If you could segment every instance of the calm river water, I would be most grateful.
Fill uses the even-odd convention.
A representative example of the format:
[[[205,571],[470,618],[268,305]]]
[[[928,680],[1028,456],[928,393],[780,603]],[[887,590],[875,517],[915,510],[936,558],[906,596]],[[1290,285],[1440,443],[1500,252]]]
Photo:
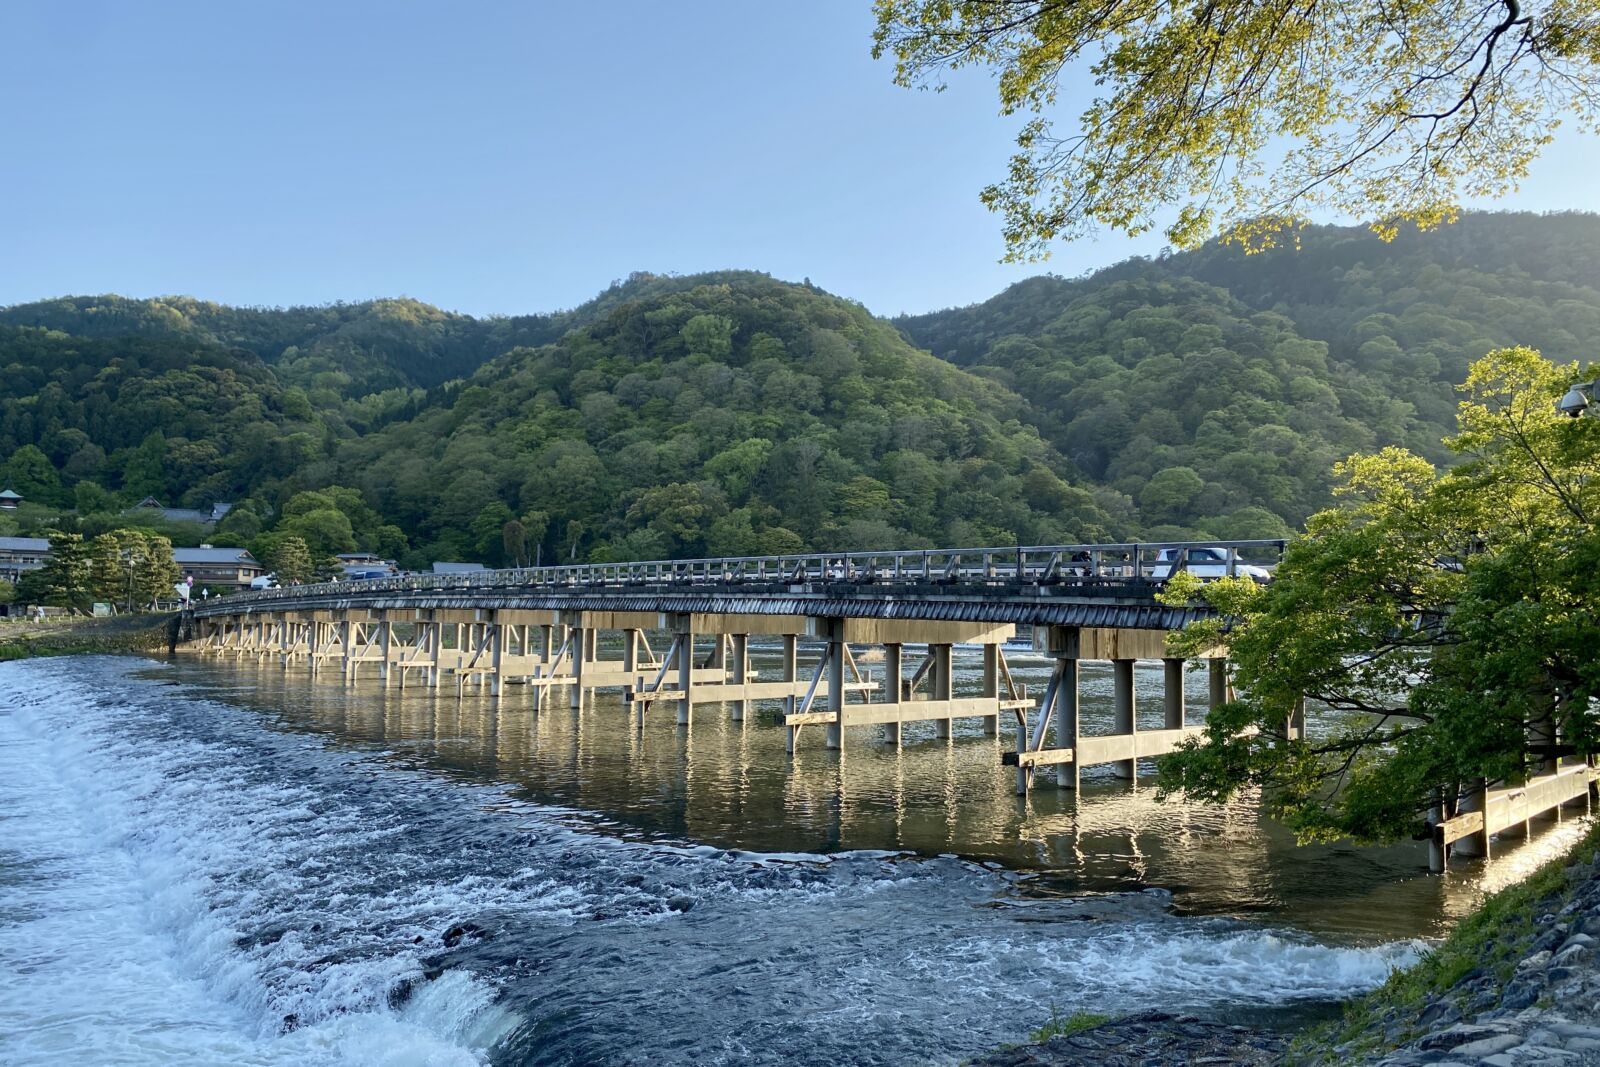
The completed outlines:
[[[662,707],[636,733],[614,695],[574,713],[564,699],[536,715],[519,687],[502,699],[312,683],[305,672],[182,659],[81,658],[0,664],[0,1064],[947,1064],[1027,1033],[1051,1011],[1177,1009],[1270,1022],[1297,1019],[1377,983],[1493,886],[1517,876],[1579,831],[1576,819],[1498,857],[1493,867],[1426,876],[1422,849],[1299,848],[1246,802],[1221,811],[1154,801],[1153,791],[1090,774],[1080,797],[1045,786],[1019,800],[995,739],[961,723],[952,742],[933,741],[931,724],[909,727],[903,751],[877,744],[874,728],[848,730],[844,753],[825,752],[820,729],[808,732],[793,762],[766,716],[740,726],[716,705],[698,707],[687,731]],[[1109,725],[1110,676],[1087,665],[1083,685],[1086,730]],[[1160,724],[1159,670],[1141,674],[1141,715]],[[1013,670],[1042,691],[1046,662],[1014,650]]]

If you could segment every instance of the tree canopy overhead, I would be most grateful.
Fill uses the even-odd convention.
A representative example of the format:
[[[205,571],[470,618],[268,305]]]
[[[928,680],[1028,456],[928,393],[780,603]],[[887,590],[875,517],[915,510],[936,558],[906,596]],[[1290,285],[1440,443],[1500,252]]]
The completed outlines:
[[[1592,129],[1600,118],[1600,4],[1592,0],[1266,0],[876,0],[875,57],[892,56],[899,85],[944,88],[947,73],[970,66],[994,71],[1003,115],[1027,114],[1007,176],[982,191],[983,202],[1003,216],[1008,260],[1040,258],[1054,239],[1081,236],[1103,225],[1132,235],[1149,230],[1169,211],[1176,215],[1165,231],[1176,246],[1190,247],[1219,231],[1258,245],[1315,209],[1377,220],[1380,231],[1391,235],[1401,220],[1427,228],[1449,220],[1464,197],[1497,197],[1515,188],[1563,118]],[[1057,130],[1057,111],[1081,80],[1094,84],[1073,131]]]

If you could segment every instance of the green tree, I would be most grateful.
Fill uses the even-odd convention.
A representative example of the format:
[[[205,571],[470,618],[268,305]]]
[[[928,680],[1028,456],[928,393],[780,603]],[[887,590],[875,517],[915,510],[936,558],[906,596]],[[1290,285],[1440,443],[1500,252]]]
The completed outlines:
[[[1340,465],[1342,505],[1312,517],[1305,536],[1291,543],[1272,583],[1173,581],[1165,595],[1175,602],[1203,596],[1224,614],[1185,629],[1174,648],[1191,654],[1221,644],[1228,649],[1242,698],[1210,716],[1204,740],[1162,762],[1161,786],[1215,801],[1250,783],[1270,785],[1266,798],[1305,837],[1389,841],[1412,833],[1437,795],[1451,809],[1477,779],[1519,781],[1561,756],[1600,753],[1600,529],[1600,420],[1564,418],[1553,402],[1579,374],[1576,366],[1556,367],[1528,348],[1494,351],[1470,369],[1452,448],[1461,462],[1441,475],[1427,461],[1396,447]],[[1285,738],[1285,720],[1303,694],[1326,721],[1306,739]]]
[[[289,535],[278,540],[269,558],[270,564],[280,583],[286,585],[301,584],[310,580],[314,572],[313,556],[305,540],[297,536]]]
[[[93,481],[85,480],[78,482],[73,489],[75,511],[81,516],[99,513],[111,513],[119,510],[121,505],[116,496]]]
[[[168,442],[161,430],[155,429],[146,434],[138,447],[128,451],[123,455],[121,476],[123,494],[133,502],[147,496],[161,497],[167,491],[166,470]]]
[[[24,497],[40,503],[59,503],[60,481],[58,472],[45,453],[32,444],[26,444],[12,452],[0,470],[0,489],[9,487]]]
[[[56,530],[48,532],[50,557],[39,571],[46,602],[82,613],[86,610],[90,594],[91,552],[80,534]]]
[[[531,561],[536,564],[543,562],[542,548],[550,527],[551,517],[549,513],[541,510],[533,510],[523,515],[520,521],[525,528],[527,543],[531,548],[533,557]]]
[[[16,588],[13,582],[4,580],[0,580],[0,605],[8,605],[16,602]]]
[[[132,589],[139,599],[136,603],[152,604],[159,599],[169,595],[182,574],[175,560],[171,541],[161,534],[145,533],[137,544],[137,550],[132,559]]]
[[[51,596],[48,577],[42,567],[21,573],[14,587],[14,602],[29,607],[50,603]]]
[[[115,604],[120,602],[125,604],[128,600],[128,570],[123,561],[123,542],[116,534],[108,532],[94,537],[89,546],[90,553],[88,586],[92,597],[97,601]]]
[[[523,522],[517,519],[510,519],[503,524],[501,530],[502,548],[506,559],[512,567],[524,567],[528,565],[527,555],[528,543],[527,528]]]
[[[344,512],[334,508],[319,508],[287,517],[279,524],[278,530],[282,533],[298,538],[317,556],[326,556],[353,550],[355,546],[355,539],[350,519]]]
[[[1191,515],[1191,506],[1204,488],[1204,480],[1190,467],[1170,467],[1157,472],[1145,485],[1138,495],[1141,508],[1148,521],[1175,523],[1186,521]]]
[[[476,558],[489,564],[498,564],[508,560],[505,545],[504,526],[514,518],[509,507],[497,499],[483,508],[467,527],[473,538],[473,550]]]
[[[1332,0],[1295,5],[1238,0],[1172,3],[1155,0],[876,0],[875,56],[893,56],[899,85],[941,87],[949,70],[975,65],[995,72],[1003,115],[1027,114],[1007,178],[983,190],[983,202],[1003,216],[1009,259],[1036,257],[1054,238],[1082,236],[1104,225],[1133,235],[1153,228],[1159,215],[1176,211],[1165,233],[1174,244],[1190,247],[1218,228],[1258,238],[1282,222],[1322,208],[1385,221],[1407,218],[1426,228],[1449,219],[1462,196],[1494,197],[1514,189],[1560,119],[1574,113],[1579,126],[1592,126],[1600,115],[1600,6],[1589,0],[1531,6],[1512,0],[1475,4],[1404,0],[1378,5]],[[1056,105],[1081,82],[1088,101],[1072,134],[1054,131]]]

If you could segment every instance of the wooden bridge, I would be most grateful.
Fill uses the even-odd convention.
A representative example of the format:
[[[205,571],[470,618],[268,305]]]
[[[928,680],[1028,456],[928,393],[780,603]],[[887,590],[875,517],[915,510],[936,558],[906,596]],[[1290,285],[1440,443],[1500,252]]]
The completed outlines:
[[[1076,789],[1082,767],[1112,763],[1120,776],[1134,777],[1137,760],[1165,754],[1202,728],[1189,720],[1184,660],[1169,656],[1165,638],[1205,610],[1165,606],[1154,598],[1168,575],[1200,558],[1217,574],[1277,561],[1282,541],[1225,541],[1196,543],[1082,545],[593,564],[336,582],[251,592],[192,606],[192,648],[215,655],[272,659],[350,681],[369,676],[385,686],[470,687],[498,696],[521,685],[539,709],[561,688],[574,708],[595,690],[619,690],[640,720],[657,704],[673,705],[679,724],[689,724],[696,706],[719,705],[740,722],[761,702],[772,703],[793,752],[807,726],[822,727],[828,748],[841,747],[847,726],[879,726],[887,742],[899,745],[904,723],[932,721],[936,737],[947,738],[955,719],[976,719],[990,736],[1012,719],[1017,749],[1004,755],[1025,791],[1040,767],[1055,768],[1057,784]],[[1110,735],[1080,732],[1078,669],[1082,660],[1108,660],[1113,664],[1115,721]],[[1022,626],[1054,664],[1044,694],[1031,694],[1014,680],[1004,651]],[[1141,731],[1135,718],[1134,663],[1140,659],[1164,662],[1164,728]],[[953,648],[978,645],[982,666],[977,694],[959,694],[954,683]],[[779,651],[777,678],[758,677],[750,666],[751,640],[771,642]],[[1225,660],[1210,656],[1206,702],[1213,707],[1229,697]],[[599,634],[619,634],[620,656],[601,658]],[[861,665],[865,649],[882,662],[875,673]]]
[[[1193,543],[1080,545],[591,564],[334,582],[244,593],[191,607],[189,648],[208,654],[274,660],[352,683],[365,676],[384,686],[471,689],[499,697],[519,685],[537,711],[563,690],[574,709],[596,690],[619,690],[640,727],[656,705],[672,705],[679,724],[688,726],[697,706],[721,706],[734,721],[746,721],[762,703],[772,707],[794,753],[806,726],[821,727],[827,748],[839,749],[848,727],[879,726],[884,741],[899,746],[905,724],[932,721],[936,738],[949,738],[954,720],[974,718],[991,737],[1011,720],[1016,745],[1001,758],[1016,769],[1018,793],[1026,792],[1041,769],[1054,769],[1057,786],[1076,790],[1083,767],[1111,764],[1117,777],[1135,778],[1139,760],[1169,753],[1204,727],[1190,720],[1185,661],[1169,654],[1166,638],[1208,609],[1164,605],[1155,598],[1170,573],[1204,559],[1204,577],[1276,565],[1282,541],[1218,541]],[[1439,867],[1452,846],[1463,855],[1498,831],[1590,793],[1591,769],[1555,768],[1512,793],[1484,792],[1478,812],[1437,813],[1433,853]],[[1112,663],[1114,720],[1110,733],[1089,734],[1080,729],[1079,666],[1085,660]],[[1043,694],[1015,682],[1004,649],[1021,627],[1053,665]],[[1162,728],[1138,728],[1134,663],[1162,661]],[[952,663],[955,646],[978,646],[982,665],[976,693],[957,693]],[[1207,709],[1232,699],[1227,664],[1220,651],[1207,657]],[[760,677],[751,667],[751,641],[769,643],[778,653],[777,677]],[[619,634],[621,652],[602,659],[600,634]],[[1304,732],[1302,709],[1284,725],[1288,737]],[[863,668],[864,651],[882,666]]]

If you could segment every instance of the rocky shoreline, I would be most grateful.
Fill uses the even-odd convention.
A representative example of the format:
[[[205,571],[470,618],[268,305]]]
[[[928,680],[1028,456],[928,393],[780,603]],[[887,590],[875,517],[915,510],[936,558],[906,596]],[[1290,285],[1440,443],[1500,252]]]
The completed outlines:
[[[1069,1067],[1155,1065],[1369,1064],[1375,1067],[1514,1067],[1549,1064],[1600,1064],[1600,833],[1592,831],[1573,851],[1524,882],[1491,897],[1436,950],[1373,993],[1348,1005],[1343,1022],[1317,1024],[1295,1035],[1160,1013],[1133,1015],[1030,1044],[999,1050],[972,1061],[973,1067]]]
[[[1461,975],[1449,988],[1431,995],[1409,1017],[1393,1007],[1383,1017],[1384,1034],[1396,1048],[1364,1057],[1380,1067],[1407,1067],[1424,1064],[1481,1064],[1487,1067],[1512,1067],[1523,1064],[1600,1064],[1600,855],[1566,867],[1563,890],[1538,900],[1525,936],[1485,947],[1485,962]],[[1359,1040],[1330,1050],[1336,1061],[1350,1062],[1359,1048]]]

